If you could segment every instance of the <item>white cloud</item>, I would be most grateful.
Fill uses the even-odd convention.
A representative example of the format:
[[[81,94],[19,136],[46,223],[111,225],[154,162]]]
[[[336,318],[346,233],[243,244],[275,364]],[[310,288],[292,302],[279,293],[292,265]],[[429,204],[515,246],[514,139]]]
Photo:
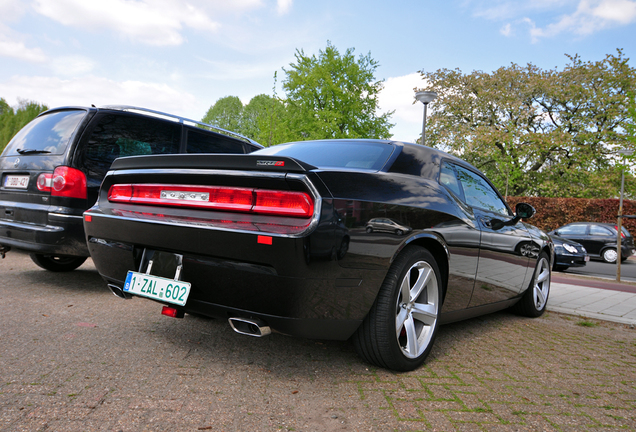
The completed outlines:
[[[415,142],[421,134],[423,117],[423,107],[421,103],[415,103],[415,88],[420,89],[426,85],[419,73],[413,73],[405,76],[393,77],[385,80],[383,89],[379,95],[379,99],[380,113],[396,110],[391,119],[391,123],[397,124],[391,130],[394,139],[410,142]]]
[[[23,42],[16,40],[17,36],[10,36],[10,31],[0,24],[0,57],[9,57],[34,63],[41,63],[46,61],[47,57],[41,49],[37,48],[27,48]]]
[[[183,43],[185,39],[182,33],[184,27],[208,31],[216,31],[220,25],[216,22],[212,21],[204,11],[200,8],[173,0],[105,0],[97,1],[75,0],[35,0],[34,9],[39,13],[64,25],[82,28],[89,30],[110,30],[134,41],[156,46],[179,45]]]
[[[90,76],[74,79],[62,79],[49,77],[15,76],[0,84],[0,93],[10,105],[16,105],[20,99],[32,100],[54,107],[71,105],[88,106],[92,104],[97,106],[110,105],[131,105],[143,107],[196,119],[208,107],[199,102],[193,94],[181,91],[163,83],[154,83],[135,81],[127,81],[119,82],[100,77]]]
[[[602,29],[625,25],[636,22],[636,0],[580,0],[577,9],[574,13],[568,15],[564,15],[557,21],[542,28],[538,27],[532,26],[530,32],[534,42],[538,41],[541,38],[552,37],[565,32],[571,32],[578,35],[584,36],[592,34]]]
[[[73,55],[71,56],[65,56],[56,58],[50,63],[53,70],[57,75],[70,77],[84,75],[92,71],[95,67],[95,63],[92,59],[82,56]]]
[[[18,18],[23,14],[27,7],[24,1],[16,0],[0,0],[0,23],[5,22],[12,21]]]
[[[291,8],[293,1],[294,0],[277,0],[277,9],[279,14],[282,15],[288,13]]]
[[[511,24],[509,23],[508,23],[500,29],[500,33],[505,36],[508,37],[512,34]]]

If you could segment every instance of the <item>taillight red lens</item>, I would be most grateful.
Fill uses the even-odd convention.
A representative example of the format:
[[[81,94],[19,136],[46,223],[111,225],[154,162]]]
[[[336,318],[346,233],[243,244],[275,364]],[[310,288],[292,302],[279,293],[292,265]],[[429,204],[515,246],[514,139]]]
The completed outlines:
[[[86,199],[87,197],[86,178],[83,172],[74,168],[63,166],[58,166],[53,172],[51,186],[51,192],[52,196]]]
[[[626,237],[624,232],[621,231],[621,237],[624,238]],[[616,224],[614,227],[617,231],[618,233],[618,227]]]
[[[314,210],[314,203],[309,194],[303,192],[289,191],[277,191],[258,189],[231,187],[176,185],[137,184],[120,184],[109,187],[108,200],[112,202],[153,205],[186,207],[276,215],[299,217],[312,217]]]
[[[313,202],[308,195],[304,193],[284,191],[256,190],[256,197],[253,211],[259,213],[305,217],[313,214]]]

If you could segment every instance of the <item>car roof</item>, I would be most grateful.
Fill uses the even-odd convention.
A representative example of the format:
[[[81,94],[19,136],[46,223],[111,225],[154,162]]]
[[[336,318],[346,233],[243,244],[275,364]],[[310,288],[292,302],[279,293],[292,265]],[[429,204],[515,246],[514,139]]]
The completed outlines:
[[[264,148],[261,144],[247,137],[235,132],[231,131],[212,125],[183,117],[159,111],[141,107],[126,105],[106,105],[108,106],[97,107],[93,106],[89,107],[81,106],[66,106],[56,107],[45,111],[39,114],[38,117],[45,115],[52,112],[68,110],[84,110],[88,112],[108,111],[127,112],[139,115],[171,121],[188,126],[194,127],[198,126],[205,130],[223,134],[248,143],[260,148]]]
[[[407,153],[425,163],[431,161],[429,169],[423,169],[421,175],[425,177],[431,177],[438,171],[441,160],[447,160],[470,169],[481,174],[481,171],[469,163],[457,157],[447,153],[441,150],[415,143],[411,143],[398,140],[384,139],[358,139],[326,139],[299,141],[281,143],[281,145],[301,145],[330,142],[333,143],[376,143],[390,145],[400,149],[400,152],[395,152],[385,165],[382,170],[387,170],[391,172],[401,172],[395,163],[400,153]]]

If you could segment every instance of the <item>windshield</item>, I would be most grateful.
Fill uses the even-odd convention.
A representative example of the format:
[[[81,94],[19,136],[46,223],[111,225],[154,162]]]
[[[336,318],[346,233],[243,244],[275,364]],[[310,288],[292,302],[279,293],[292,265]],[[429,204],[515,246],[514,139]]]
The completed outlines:
[[[355,169],[380,170],[385,164],[394,150],[394,146],[390,143],[362,141],[308,141],[282,144],[259,150],[252,154],[287,156],[320,168],[348,168]]]
[[[2,154],[4,156],[10,156],[24,154],[35,154],[39,153],[54,154],[63,154],[73,133],[82,119],[86,115],[86,111],[80,110],[66,110],[49,113],[38,117],[21,129],[9,143]]]

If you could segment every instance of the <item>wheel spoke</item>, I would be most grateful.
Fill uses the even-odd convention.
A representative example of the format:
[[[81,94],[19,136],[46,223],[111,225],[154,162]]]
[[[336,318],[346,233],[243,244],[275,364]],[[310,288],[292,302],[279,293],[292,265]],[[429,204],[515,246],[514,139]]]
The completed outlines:
[[[405,324],[405,321],[409,318],[409,314],[405,308],[400,307],[398,314],[396,318],[396,336],[399,337],[402,330]]]
[[[432,274],[432,270],[428,267],[423,267],[418,269],[418,277],[413,287],[410,291],[410,300],[415,301],[420,295],[425,287],[427,286]]]
[[[414,321],[411,315],[409,314],[408,318],[405,322],[405,325],[407,341],[405,351],[412,355],[417,355],[419,350],[419,343],[416,332],[415,327]]]
[[[412,313],[413,319],[421,322],[428,326],[433,326],[437,318],[437,308],[435,304],[430,303],[426,304],[416,303],[412,309]]]
[[[400,289],[400,302],[405,304],[409,302],[410,300],[410,272],[407,272],[402,282]]]

